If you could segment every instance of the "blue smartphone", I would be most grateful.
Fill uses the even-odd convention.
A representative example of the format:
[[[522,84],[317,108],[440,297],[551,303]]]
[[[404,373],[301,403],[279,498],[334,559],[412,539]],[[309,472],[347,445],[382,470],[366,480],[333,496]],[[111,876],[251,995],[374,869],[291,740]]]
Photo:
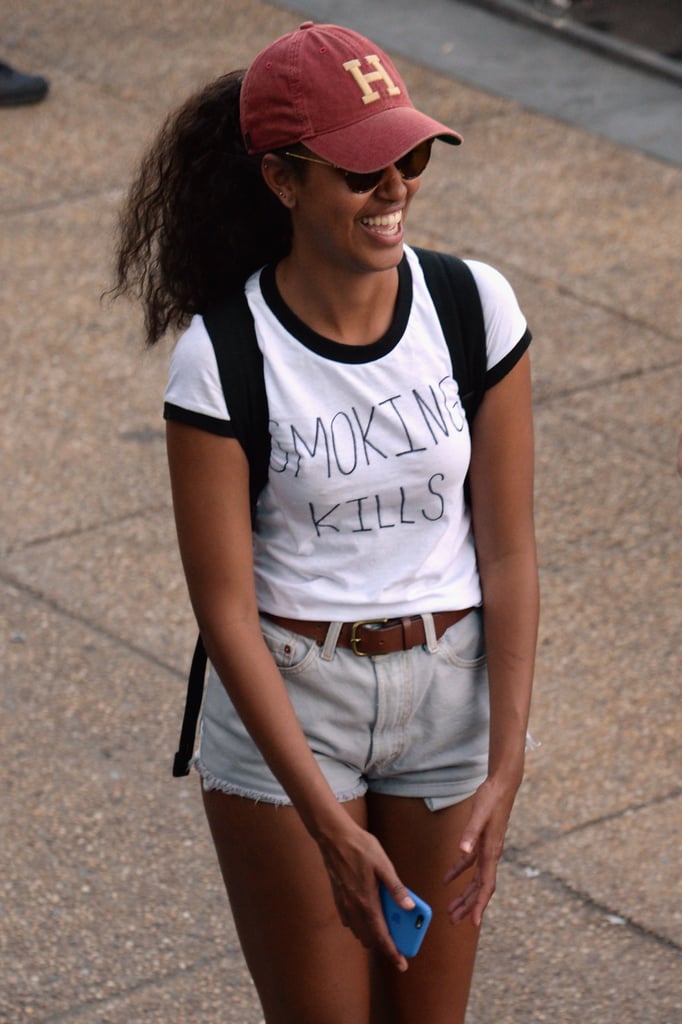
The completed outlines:
[[[411,890],[407,890],[416,905],[412,910],[406,910],[396,903],[382,882],[379,882],[381,904],[390,934],[398,950],[407,957],[414,957],[418,952],[432,917],[431,907]]]

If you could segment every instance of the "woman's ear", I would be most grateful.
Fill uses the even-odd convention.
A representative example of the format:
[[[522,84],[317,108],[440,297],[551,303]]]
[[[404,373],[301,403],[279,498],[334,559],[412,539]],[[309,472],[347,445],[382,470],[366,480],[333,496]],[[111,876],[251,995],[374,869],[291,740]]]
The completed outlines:
[[[295,199],[293,187],[293,177],[292,170],[288,162],[278,155],[270,153],[263,156],[261,164],[261,173],[266,184],[277,197],[288,209],[294,205]]]

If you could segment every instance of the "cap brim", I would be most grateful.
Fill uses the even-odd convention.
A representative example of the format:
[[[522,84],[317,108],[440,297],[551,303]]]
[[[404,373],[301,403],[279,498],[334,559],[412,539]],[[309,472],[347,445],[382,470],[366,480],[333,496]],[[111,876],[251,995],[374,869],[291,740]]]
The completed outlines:
[[[381,111],[349,126],[309,139],[304,138],[300,141],[316,155],[346,170],[362,173],[368,173],[379,170],[392,164],[411,149],[430,138],[437,138],[452,145],[459,145],[463,138],[456,132],[412,107],[401,106]]]

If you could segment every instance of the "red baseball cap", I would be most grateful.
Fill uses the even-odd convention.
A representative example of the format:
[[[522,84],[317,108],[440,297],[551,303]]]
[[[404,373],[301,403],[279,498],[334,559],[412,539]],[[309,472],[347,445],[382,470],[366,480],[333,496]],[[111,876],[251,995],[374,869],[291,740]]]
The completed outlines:
[[[335,25],[304,22],[298,29],[278,39],[257,55],[245,74],[241,92],[240,118],[245,145],[250,154],[263,153],[302,143],[318,156],[346,170],[364,173],[379,170],[390,165],[418,144],[430,138],[438,138],[453,145],[463,141],[458,133],[414,108],[402,79],[391,59],[371,41],[349,29]]]

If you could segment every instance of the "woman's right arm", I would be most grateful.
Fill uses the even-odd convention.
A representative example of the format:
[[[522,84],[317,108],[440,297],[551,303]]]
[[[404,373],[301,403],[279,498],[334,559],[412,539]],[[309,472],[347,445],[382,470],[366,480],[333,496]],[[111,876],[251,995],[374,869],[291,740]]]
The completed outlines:
[[[407,965],[390,940],[380,910],[376,887],[380,877],[399,900],[409,899],[379,843],[351,820],[337,801],[315,759],[299,723],[280,674],[264,640],[260,628],[253,573],[248,464],[239,442],[172,421],[167,423],[167,447],[178,542],[190,597],[207,654],[252,738],[290,798],[309,832],[320,846],[331,879],[341,918],[366,945],[379,946],[402,970]]]

